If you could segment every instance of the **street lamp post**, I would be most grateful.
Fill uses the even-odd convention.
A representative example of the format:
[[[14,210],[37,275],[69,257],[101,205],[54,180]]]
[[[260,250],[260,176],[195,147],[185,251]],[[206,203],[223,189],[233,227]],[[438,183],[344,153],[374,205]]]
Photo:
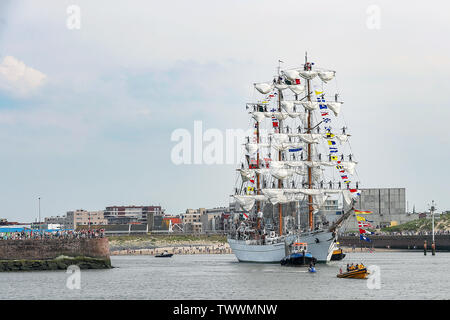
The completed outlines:
[[[42,198],[38,197],[39,207],[39,217],[38,221],[39,231],[40,234],[41,230],[41,222],[40,224],[41,220],[41,212],[40,199]]]
[[[435,237],[434,222],[434,218],[435,204],[433,199],[432,204],[430,210],[431,211],[432,219],[432,255],[435,255]]]

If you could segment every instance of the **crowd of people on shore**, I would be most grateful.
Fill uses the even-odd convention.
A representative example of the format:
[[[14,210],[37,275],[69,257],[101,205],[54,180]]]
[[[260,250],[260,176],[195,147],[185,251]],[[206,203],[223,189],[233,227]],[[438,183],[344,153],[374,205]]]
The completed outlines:
[[[79,239],[98,238],[102,238],[105,236],[104,229],[93,229],[89,230],[82,230],[78,231],[70,230],[43,231],[35,230],[26,230],[19,232],[4,232],[0,233],[0,240],[23,240],[34,239],[38,240],[49,239]]]
[[[112,248],[111,253],[113,255],[154,255],[159,254],[165,252],[175,254],[231,254],[231,248],[226,244],[216,244],[214,245],[185,245],[169,247],[159,247],[151,248],[131,249],[132,248],[124,249],[116,249]]]

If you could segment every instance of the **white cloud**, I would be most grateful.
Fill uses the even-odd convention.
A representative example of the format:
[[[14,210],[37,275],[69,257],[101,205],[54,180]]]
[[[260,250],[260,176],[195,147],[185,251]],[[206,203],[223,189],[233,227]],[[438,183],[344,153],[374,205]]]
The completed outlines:
[[[44,84],[47,78],[45,74],[37,70],[27,66],[21,61],[12,56],[5,56],[0,66],[0,88],[22,96],[25,96],[35,91],[36,89]]]

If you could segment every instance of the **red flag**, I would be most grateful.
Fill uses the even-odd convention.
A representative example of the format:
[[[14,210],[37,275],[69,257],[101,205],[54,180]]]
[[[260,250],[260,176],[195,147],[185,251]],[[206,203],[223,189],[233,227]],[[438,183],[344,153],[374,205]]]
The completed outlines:
[[[274,128],[277,127],[278,127],[278,118],[277,120],[274,116],[272,119],[272,123]]]

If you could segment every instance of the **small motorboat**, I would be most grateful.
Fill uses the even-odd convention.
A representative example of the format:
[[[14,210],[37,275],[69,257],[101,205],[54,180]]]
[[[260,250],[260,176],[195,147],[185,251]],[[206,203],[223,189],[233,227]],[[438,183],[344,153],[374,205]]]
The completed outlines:
[[[366,267],[361,264],[362,265],[358,265],[352,269],[349,270],[349,271],[337,274],[337,277],[340,278],[347,278],[362,279],[366,279],[370,273],[367,269]]]
[[[334,261],[342,260],[346,255],[341,248],[337,248],[339,249],[334,250],[331,257],[331,260]]]
[[[155,255],[155,257],[161,257],[166,258],[171,257],[174,255],[170,253],[169,253],[166,251],[160,254]]]
[[[292,245],[291,254],[290,254],[285,257],[280,261],[281,265],[300,266],[313,266],[317,261],[317,259],[312,256],[311,253],[307,252],[307,244],[305,243],[293,243]]]

